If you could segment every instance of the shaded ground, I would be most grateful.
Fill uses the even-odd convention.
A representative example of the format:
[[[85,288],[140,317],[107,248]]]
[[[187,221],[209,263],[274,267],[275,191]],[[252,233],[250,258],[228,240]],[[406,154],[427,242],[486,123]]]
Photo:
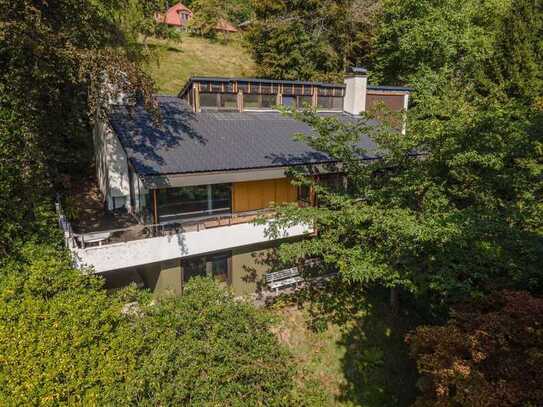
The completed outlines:
[[[417,368],[408,357],[408,349],[404,342],[404,335],[416,325],[416,318],[404,310],[396,317],[390,311],[383,292],[373,292],[367,296],[362,292],[358,294],[359,298],[352,302],[357,292],[345,295],[322,294],[319,299],[305,300],[302,305],[289,301],[274,305],[274,312],[278,317],[276,332],[279,338],[293,353],[299,367],[297,386],[313,400],[312,404],[346,406],[406,406],[412,403],[416,395]]]
[[[84,233],[126,228],[137,225],[137,221],[129,214],[121,210],[114,214],[106,212],[102,195],[98,187],[97,181],[93,176],[87,179],[74,185],[70,194],[63,202],[63,208],[68,218],[72,223],[75,233]]]
[[[234,37],[225,44],[220,41],[212,41],[203,38],[190,36],[186,33],[182,35],[181,42],[159,40],[153,39],[149,40],[150,45],[157,53],[157,59],[147,65],[148,72],[155,81],[160,94],[177,95],[191,75],[207,76],[246,77],[254,76],[255,65],[248,51],[243,47],[240,39]]]

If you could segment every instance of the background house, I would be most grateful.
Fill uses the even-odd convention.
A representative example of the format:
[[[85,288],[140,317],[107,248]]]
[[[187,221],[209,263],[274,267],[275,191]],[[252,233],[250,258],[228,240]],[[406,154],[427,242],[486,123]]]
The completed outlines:
[[[162,23],[178,28],[182,30],[186,30],[189,22],[193,16],[193,12],[187,7],[181,3],[178,3],[168,9],[164,14],[160,13],[156,15],[156,21]],[[218,32],[227,33],[233,33],[239,30],[226,20],[221,18],[219,19],[215,28]]]

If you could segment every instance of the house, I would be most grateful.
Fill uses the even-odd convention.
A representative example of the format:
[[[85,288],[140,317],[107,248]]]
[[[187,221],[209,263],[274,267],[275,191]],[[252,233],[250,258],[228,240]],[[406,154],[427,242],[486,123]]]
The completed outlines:
[[[162,23],[182,29],[186,29],[187,25],[193,14],[192,11],[181,3],[177,3],[171,7],[163,14],[157,14],[156,19],[157,22]]]
[[[322,116],[333,116],[343,120],[361,120],[358,114],[379,100],[396,110],[406,108],[410,92],[408,88],[368,86],[366,70],[354,68],[343,84],[238,78],[192,77],[177,96],[158,96],[162,121],[159,125],[142,106],[115,105],[107,120],[96,124],[94,135],[98,184],[107,210],[103,217],[88,225],[69,224],[60,216],[67,240],[79,267],[89,266],[105,277],[109,287],[119,287],[132,282],[151,289],[156,293],[169,292],[180,293],[186,281],[195,275],[210,275],[231,287],[234,293],[240,295],[270,288],[270,280],[286,275],[286,282],[296,281],[296,268],[273,261],[274,248],[282,242],[305,238],[313,233],[311,225],[290,225],[278,236],[267,236],[266,225],[253,223],[257,216],[273,218],[272,202],[315,205],[315,193],[292,185],[287,177],[289,167],[310,165],[320,170],[320,182],[337,182],[342,179],[331,158],[294,139],[294,133],[309,133],[313,130],[306,124],[284,115],[274,109],[277,104],[299,108],[307,104],[313,106]],[[368,154],[360,159],[377,159],[375,143],[364,135],[359,142]]]
[[[171,7],[164,13],[157,14],[155,18],[157,22],[165,24],[183,30],[187,30],[189,21],[193,18],[193,12],[180,2]],[[217,32],[228,33],[233,33],[239,31],[231,23],[222,18],[219,19],[215,28]]]

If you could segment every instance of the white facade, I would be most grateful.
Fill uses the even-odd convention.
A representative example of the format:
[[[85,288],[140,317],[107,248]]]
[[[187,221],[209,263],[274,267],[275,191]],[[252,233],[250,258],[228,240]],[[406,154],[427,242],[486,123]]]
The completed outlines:
[[[130,202],[130,183],[128,169],[128,160],[125,152],[118,138],[112,130],[107,122],[97,121],[94,128],[94,143],[96,158],[96,162],[97,176],[100,189],[106,201],[108,210],[113,210],[124,206],[129,210]]]
[[[266,233],[267,225],[255,225],[251,223],[223,226],[199,231],[183,232],[168,236],[149,238],[82,249],[78,248],[73,249],[77,267],[93,267],[96,273],[143,265],[160,261],[164,261],[229,249],[258,243],[271,242],[276,239],[270,238]],[[279,238],[286,238],[302,236],[312,232],[308,226],[298,225],[286,229]]]

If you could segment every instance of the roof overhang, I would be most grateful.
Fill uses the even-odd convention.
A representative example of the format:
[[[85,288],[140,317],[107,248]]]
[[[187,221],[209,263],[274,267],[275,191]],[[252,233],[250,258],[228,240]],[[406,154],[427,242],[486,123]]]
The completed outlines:
[[[214,184],[265,180],[283,178],[287,176],[289,169],[294,168],[306,168],[311,167],[312,173],[318,173],[323,174],[341,171],[341,164],[331,162],[330,163],[312,164],[293,166],[270,167],[264,168],[206,172],[197,173],[177,174],[149,175],[142,177],[144,185],[149,189],[167,188]]]

